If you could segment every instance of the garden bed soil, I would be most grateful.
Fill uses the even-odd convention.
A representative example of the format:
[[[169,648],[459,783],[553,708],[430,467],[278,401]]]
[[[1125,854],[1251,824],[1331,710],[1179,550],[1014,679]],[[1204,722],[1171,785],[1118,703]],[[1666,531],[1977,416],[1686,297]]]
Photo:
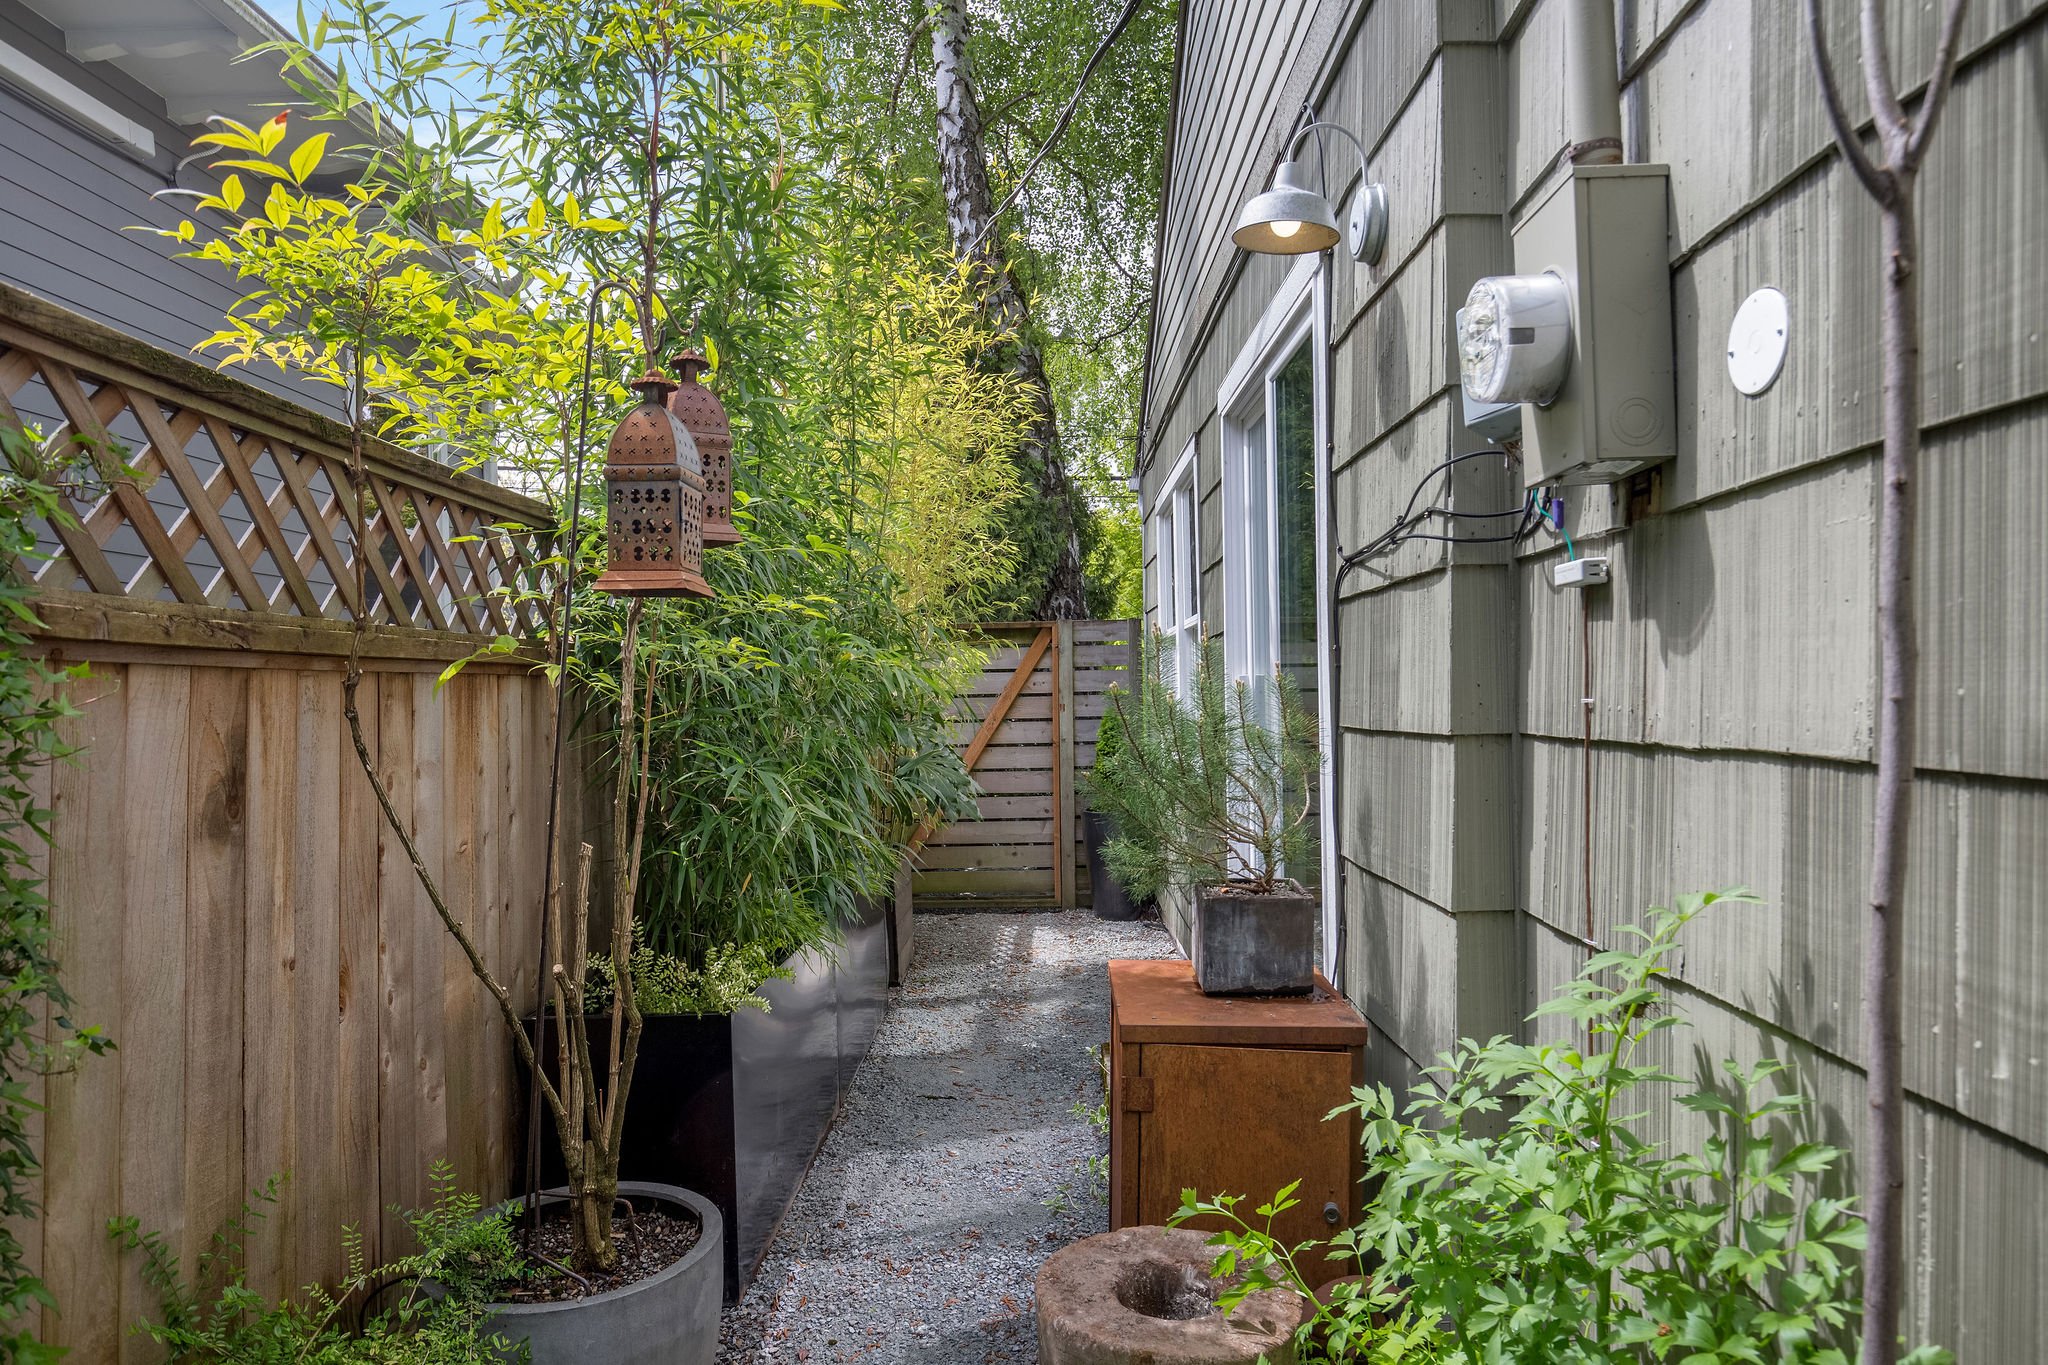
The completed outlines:
[[[619,1252],[619,1266],[610,1274],[577,1273],[580,1278],[549,1269],[547,1262],[568,1267],[573,1255],[573,1234],[567,1210],[546,1212],[530,1234],[523,1224],[515,1224],[513,1235],[522,1252],[537,1263],[542,1274],[506,1287],[497,1293],[494,1301],[509,1304],[562,1303],[590,1297],[631,1286],[674,1265],[696,1246],[702,1235],[701,1220],[687,1212],[676,1213],[643,1204],[628,1215],[622,1206],[615,1217],[613,1236]]]

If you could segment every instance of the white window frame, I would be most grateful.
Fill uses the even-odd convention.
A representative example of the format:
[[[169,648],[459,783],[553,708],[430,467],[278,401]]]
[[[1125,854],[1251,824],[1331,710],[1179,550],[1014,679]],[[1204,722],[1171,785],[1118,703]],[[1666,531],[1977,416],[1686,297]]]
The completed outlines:
[[[1279,663],[1278,657],[1254,658],[1253,607],[1264,606],[1269,623],[1278,621],[1276,545],[1272,529],[1272,463],[1265,460],[1263,491],[1246,486],[1254,468],[1246,457],[1246,430],[1261,417],[1270,433],[1272,381],[1304,340],[1309,344],[1313,379],[1313,451],[1317,637],[1321,882],[1325,973],[1332,971],[1342,897],[1335,821],[1341,794],[1333,790],[1337,700],[1332,685],[1333,610],[1330,595],[1333,536],[1330,520],[1332,477],[1329,464],[1331,396],[1328,278],[1321,252],[1298,257],[1218,388],[1216,404],[1222,430],[1222,512],[1224,537],[1225,661],[1230,679],[1269,678]],[[1267,519],[1265,535],[1255,535],[1247,514],[1257,507]],[[1268,601],[1254,604],[1248,584],[1263,582]],[[1254,567],[1252,560],[1263,553],[1265,563]]]
[[[1199,505],[1196,486],[1197,442],[1192,437],[1162,484],[1150,522],[1154,553],[1154,590],[1155,628],[1161,633],[1172,693],[1185,702],[1198,658],[1202,637],[1199,549]]]

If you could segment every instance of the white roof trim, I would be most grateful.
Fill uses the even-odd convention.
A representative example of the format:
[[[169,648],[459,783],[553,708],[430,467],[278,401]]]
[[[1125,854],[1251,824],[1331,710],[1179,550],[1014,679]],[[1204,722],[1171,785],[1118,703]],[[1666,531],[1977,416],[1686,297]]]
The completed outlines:
[[[150,158],[156,154],[156,139],[150,128],[125,116],[72,81],[9,44],[0,41],[0,78],[42,103],[110,141]]]

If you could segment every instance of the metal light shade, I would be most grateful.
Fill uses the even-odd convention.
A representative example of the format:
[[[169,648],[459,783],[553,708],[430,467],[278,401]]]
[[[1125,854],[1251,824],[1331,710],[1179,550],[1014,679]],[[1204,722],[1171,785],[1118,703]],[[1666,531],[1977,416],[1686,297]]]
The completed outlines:
[[[612,436],[605,461],[608,566],[593,586],[599,591],[617,595],[711,597],[716,594],[701,575],[705,486],[699,450],[689,431],[672,414],[664,401],[676,385],[664,376],[653,372],[632,382],[642,401],[624,417]]]
[[[1274,176],[1272,187],[1247,202],[1240,214],[1231,238],[1237,246],[1254,253],[1286,255],[1306,254],[1327,249],[1341,241],[1334,212],[1325,195],[1307,188],[1301,162],[1290,160],[1282,163]]]
[[[709,367],[706,358],[698,351],[688,350],[675,357],[682,379],[667,401],[669,411],[690,431],[701,457],[706,491],[702,540],[707,545],[738,544],[744,538],[730,520],[733,501],[733,438],[728,416],[717,396],[699,382],[699,376]]]

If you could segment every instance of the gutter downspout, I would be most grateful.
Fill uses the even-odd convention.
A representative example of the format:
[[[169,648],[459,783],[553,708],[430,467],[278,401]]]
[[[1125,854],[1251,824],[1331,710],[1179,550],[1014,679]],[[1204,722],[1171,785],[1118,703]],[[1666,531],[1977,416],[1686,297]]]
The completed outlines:
[[[1618,165],[1624,161],[1619,83],[1619,62],[1614,0],[1569,0],[1565,14],[1566,142],[1561,159],[1572,165]]]

